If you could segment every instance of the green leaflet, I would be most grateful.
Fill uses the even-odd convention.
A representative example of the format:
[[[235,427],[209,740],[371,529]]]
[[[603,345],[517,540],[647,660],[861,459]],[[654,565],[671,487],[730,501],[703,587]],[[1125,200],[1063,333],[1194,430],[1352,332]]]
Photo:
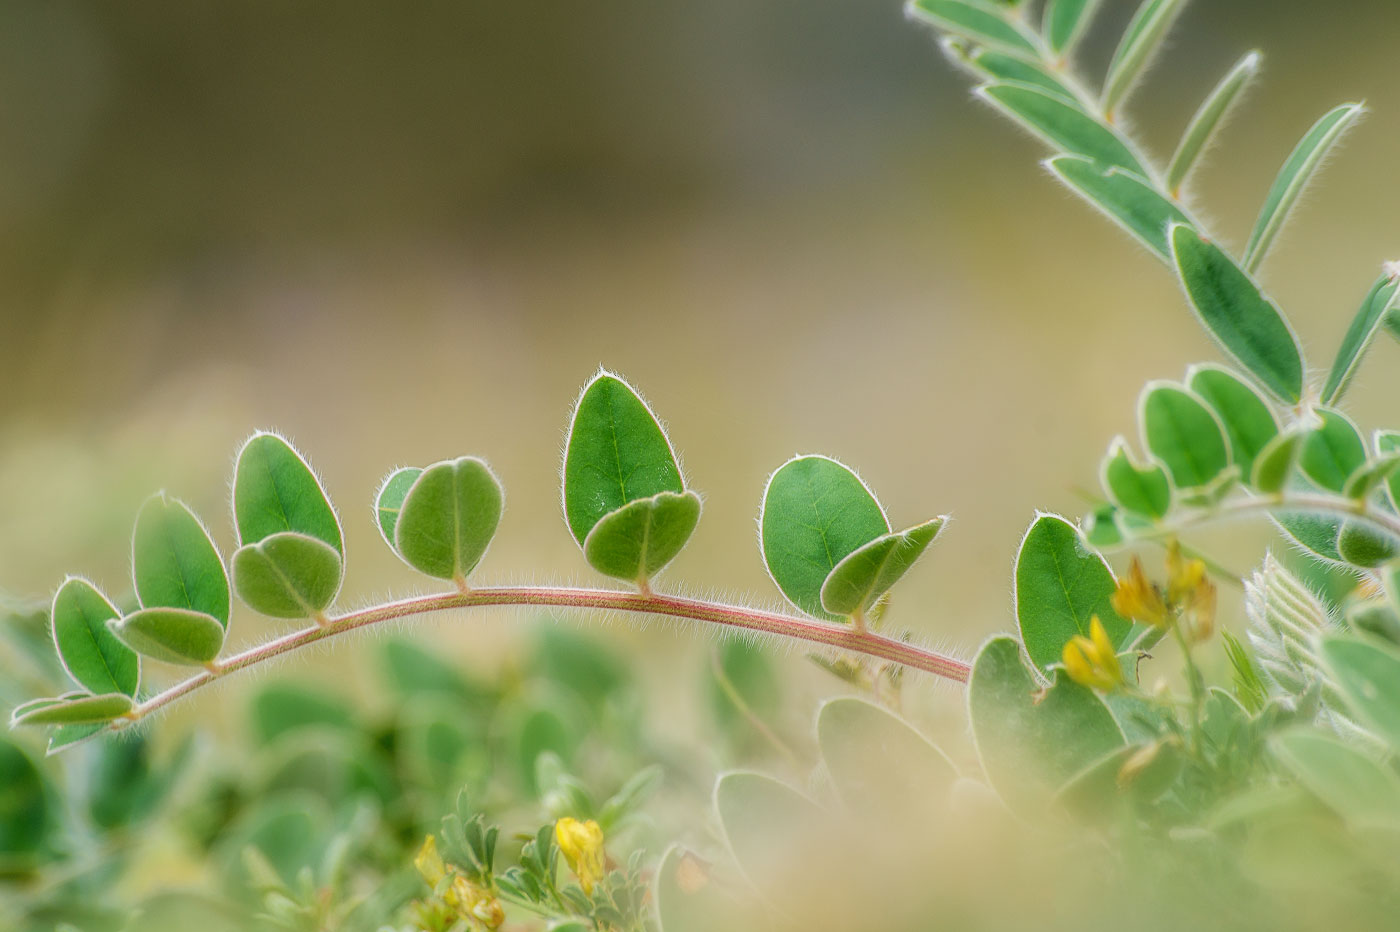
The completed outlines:
[[[52,755],[89,741],[108,730],[108,723],[61,725],[51,730],[46,755]]]
[[[1275,523],[1304,547],[1322,558],[1335,562],[1345,562],[1338,550],[1338,540],[1342,524],[1337,519],[1309,513],[1288,513],[1272,515]]]
[[[1241,469],[1241,475],[1247,479],[1252,476],[1256,460],[1271,441],[1278,435],[1279,425],[1271,406],[1252,386],[1230,371],[1217,366],[1203,364],[1190,367],[1187,374],[1187,387],[1210,407],[1224,427],[1233,460]]]
[[[949,40],[945,45],[959,62],[980,78],[989,78],[998,83],[1013,83],[1037,87],[1062,99],[1077,108],[1082,109],[1082,103],[1071,88],[1042,66],[1017,55],[980,47],[967,50],[950,44],[959,40]]]
[[[1330,150],[1365,111],[1360,103],[1347,103],[1334,109],[1320,119],[1303,138],[1282,167],[1267,197],[1244,253],[1243,267],[1251,273],[1257,270],[1303,191],[1321,166]]]
[[[1204,325],[1226,351],[1282,401],[1292,404],[1301,398],[1303,383],[1303,364],[1299,344],[1289,325],[1274,305],[1264,297],[1252,279],[1222,250],[1185,225],[1172,226],[1169,237],[1179,278],[1192,305]]]
[[[1126,98],[1151,63],[1173,21],[1183,5],[1185,0],[1145,0],[1131,21],[1112,58],[1105,78],[1102,98],[1105,111],[1112,114]]]
[[[1342,397],[1376,334],[1384,323],[1389,312],[1397,307],[1397,299],[1400,295],[1400,281],[1386,273],[1376,281],[1366,296],[1347,330],[1327,378],[1321,397],[1322,404],[1335,404]]]
[[[817,719],[817,737],[824,764],[840,799],[856,815],[876,814],[904,819],[934,818],[945,804],[946,794],[959,773],[947,755],[904,720],[863,698],[845,697],[830,700],[822,706]]]
[[[1377,430],[1374,437],[1374,442],[1377,453],[1383,457],[1400,452],[1400,431]],[[1387,492],[1392,506],[1400,509],[1400,472],[1390,474],[1386,481]]]
[[[990,83],[977,88],[977,94],[1055,149],[1078,155],[1106,166],[1117,166],[1143,178],[1147,172],[1122,139],[1112,131],[1057,95],[1032,86],[1010,83]]]
[[[165,607],[191,610],[211,616],[227,629],[230,610],[230,590],[223,562],[207,530],[190,509],[181,502],[161,493],[147,500],[138,516],[133,537],[133,578],[136,591],[142,607]]]
[[[744,929],[745,917],[738,904],[731,899],[717,883],[682,883],[678,876],[687,858],[694,860],[690,867],[704,876],[706,869],[702,860],[676,845],[667,849],[657,868],[654,895],[661,932],[710,932],[721,929]]]
[[[304,459],[286,440],[272,433],[260,432],[248,440],[238,455],[235,470],[233,498],[234,513],[240,545],[254,544],[274,534],[291,531],[321,540],[343,556],[344,550],[340,523],[321,484]]]
[[[1056,790],[1071,777],[1124,744],[1124,738],[1110,711],[1095,693],[1058,675],[1052,688],[1044,690],[1023,663],[1019,644],[1011,637],[997,637],[986,643],[976,657],[967,693],[969,717],[979,756],[990,783],[1014,811],[1029,814],[1040,812]]]
[[[764,494],[760,522],[760,543],[767,571],[790,602],[809,615],[831,621],[845,620],[824,610],[821,600],[821,590],[832,570],[844,557],[890,530],[887,518],[873,494],[849,468],[825,456],[799,456],[782,465],[770,478]]]
[[[1347,521],[1342,526],[1337,538],[1337,554],[1347,563],[1364,568],[1376,568],[1400,555],[1400,543],[1390,536],[1365,523],[1357,521]]]
[[[1251,486],[1263,493],[1274,494],[1283,490],[1291,476],[1306,435],[1303,431],[1293,428],[1278,434],[1263,447],[1255,458],[1248,481]]]
[[[504,505],[503,489],[487,464],[476,458],[464,457],[435,464],[422,471],[403,498],[394,530],[394,549],[411,566],[427,575],[464,584],[467,577],[484,556],[499,525]]]
[[[54,598],[51,611],[53,635],[59,659],[73,681],[93,694],[120,693],[135,696],[140,680],[140,667],[137,655],[113,636],[107,627],[107,622],[121,614],[105,596],[86,580],[71,576],[61,585]]]
[[[1358,720],[1391,745],[1392,750],[1400,748],[1400,654],[1388,647],[1352,636],[1335,634],[1322,637],[1318,654],[1336,689]]]
[[[1347,480],[1342,493],[1347,497],[1359,501],[1366,501],[1379,486],[1389,481],[1400,468],[1400,452],[1382,453],[1378,458],[1365,464],[1353,472]]]
[[[912,0],[908,8],[912,15],[942,29],[965,37],[981,44],[995,46],[1033,56],[1038,54],[1035,39],[1020,28],[992,12],[966,0]]]
[[[1163,517],[1171,507],[1171,487],[1165,471],[1158,465],[1139,465],[1131,456],[1124,439],[1120,436],[1114,440],[1100,468],[1101,482],[1110,499],[1122,509],[1148,518],[1157,519]]]
[[[1189,223],[1188,219],[1178,206],[1165,198],[1150,184],[1137,175],[1112,165],[1106,166],[1084,157],[1072,155],[1059,155],[1045,161],[1052,174],[1081,196],[1135,239],[1165,261],[1171,262],[1172,255],[1167,239],[1167,230],[1174,223]]]
[[[845,616],[864,615],[913,565],[937,536],[946,521],[946,517],[940,517],[909,529],[880,536],[848,554],[837,563],[822,584],[820,595],[823,608],[832,614]]]
[[[375,498],[375,519],[382,536],[391,549],[395,549],[395,530],[404,498],[423,470],[417,467],[402,467],[389,474],[383,481]]]
[[[1268,740],[1271,752],[1307,789],[1354,826],[1395,825],[1400,818],[1400,782],[1394,773],[1354,747],[1321,732],[1310,730],[1294,730],[1275,735]]]
[[[577,542],[582,546],[590,530],[606,515],[634,501],[664,492],[683,493],[685,488],[675,454],[661,426],[647,405],[627,383],[608,372],[600,372],[585,388],[575,408],[568,438],[563,473],[563,500],[566,520]]]
[[[1345,489],[1349,477],[1367,462],[1366,447],[1357,428],[1347,416],[1336,410],[1319,408],[1316,412],[1322,420],[1321,426],[1306,435],[1299,457],[1299,467],[1308,478],[1322,488],[1339,493]]]
[[[142,609],[110,623],[111,630],[122,642],[143,655],[172,664],[199,665],[207,664],[216,658],[224,643],[225,629],[215,618],[203,613],[183,609],[158,607]]]
[[[257,543],[243,546],[234,555],[232,562],[234,588],[240,599],[256,611],[271,617],[300,618],[318,615],[332,603],[340,588],[343,574],[343,564],[338,553],[318,538],[293,532],[282,532],[270,536]]]
[[[1049,0],[1043,14],[1042,29],[1051,51],[1058,55],[1063,55],[1075,45],[1088,27],[1090,21],[1100,5],[1101,0]]]
[[[0,862],[14,866],[22,864],[28,859],[42,856],[50,832],[59,820],[58,799],[49,787],[43,772],[22,746],[6,737],[0,736],[0,785],[6,789],[0,806]]]
[[[649,498],[638,499],[606,515],[595,524],[584,540],[583,550],[588,563],[604,575],[645,584],[679,554],[693,533],[701,514],[701,500],[696,493],[688,491],[683,493],[663,492]]]
[[[1170,789],[1184,766],[1183,755],[1173,744],[1157,743],[1151,761],[1134,775],[1132,780],[1125,785],[1122,778],[1123,767],[1135,756],[1151,749],[1152,744],[1136,744],[1120,747],[1070,778],[1056,793],[1056,801],[1073,814],[1092,823],[1106,824],[1122,817],[1123,810],[1134,803],[1154,803]]]
[[[1110,502],[1099,506],[1084,518],[1082,523],[1085,539],[1095,548],[1112,548],[1122,543],[1124,539],[1123,529],[1119,524],[1120,510]]]
[[[1034,521],[1022,542],[1015,567],[1015,611],[1028,656],[1039,670],[1061,662],[1064,645],[1076,635],[1089,635],[1092,616],[1097,615],[1115,646],[1122,646],[1132,626],[1113,609],[1110,600],[1116,588],[1116,579],[1101,555],[1089,549],[1077,529],[1058,515],[1042,514]]]
[[[1185,389],[1172,383],[1154,382],[1147,385],[1139,404],[1139,419],[1144,446],[1151,455],[1165,466],[1175,487],[1182,490],[1201,490],[1217,480],[1230,464],[1229,452],[1223,427],[1207,406]]]
[[[133,706],[133,698],[123,693],[108,693],[98,695],[72,694],[53,700],[41,700],[29,703],[15,710],[11,720],[11,726],[62,725],[89,725],[109,722],[129,712]]]
[[[1257,74],[1261,57],[1258,52],[1250,52],[1241,59],[1211,92],[1192,118],[1168,167],[1166,178],[1167,189],[1174,193],[1178,191],[1207,148],[1247,86]]]

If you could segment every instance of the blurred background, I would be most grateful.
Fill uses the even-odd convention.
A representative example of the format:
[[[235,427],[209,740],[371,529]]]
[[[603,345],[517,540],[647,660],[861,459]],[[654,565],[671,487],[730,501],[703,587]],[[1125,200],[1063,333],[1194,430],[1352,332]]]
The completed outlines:
[[[1160,265],[1044,176],[1038,146],[969,98],[968,86],[894,0],[713,0],[699,5],[618,0],[581,9],[502,2],[195,4],[8,0],[0,9],[0,591],[43,597],[70,571],[124,591],[129,527],[142,499],[162,486],[208,515],[222,548],[232,549],[226,485],[234,449],[256,427],[283,430],[309,454],[343,513],[350,541],[346,605],[423,585],[376,538],[370,496],[389,468],[471,453],[488,458],[507,485],[508,518],[479,578],[593,581],[558,513],[558,465],[570,402],[600,364],[633,379],[667,420],[692,484],[707,496],[701,529],[668,578],[687,591],[777,598],[757,555],[754,520],[766,474],[795,452],[827,452],[861,469],[898,523],[951,512],[955,523],[892,605],[891,623],[967,655],[987,634],[1010,627],[1009,567],[1035,508],[1079,514],[1109,439],[1132,428],[1136,393],[1147,378],[1178,378],[1189,362],[1217,358]],[[1194,197],[1222,238],[1239,246],[1281,160],[1317,116],[1340,100],[1366,98],[1374,111],[1305,205],[1264,273],[1321,368],[1382,261],[1400,257],[1400,84],[1394,79],[1400,10],[1391,0],[1351,0],[1321,17],[1313,1],[1213,0],[1189,6],[1168,59],[1134,97],[1133,120],[1153,152],[1165,158],[1196,102],[1245,50],[1266,50],[1264,78],[1198,180]],[[1395,425],[1396,346],[1381,345],[1353,397],[1364,426]],[[430,622],[465,657],[487,658],[515,635],[516,615]],[[659,626],[626,635],[656,655],[655,678],[704,654],[707,642]],[[1090,68],[1100,70],[1134,4],[1110,0],[1086,48]],[[357,663],[361,648],[344,645],[316,661],[329,672]],[[270,627],[244,611],[232,641],[260,638]]]

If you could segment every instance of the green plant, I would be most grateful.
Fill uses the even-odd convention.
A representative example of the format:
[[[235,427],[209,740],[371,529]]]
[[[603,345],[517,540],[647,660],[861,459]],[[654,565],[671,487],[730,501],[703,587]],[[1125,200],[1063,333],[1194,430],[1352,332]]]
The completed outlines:
[[[1183,0],[1146,0],[1128,26],[1097,91],[1077,75],[1072,52],[1100,4],[1091,0],[1048,0],[1035,22],[1028,1],[912,0],[909,13],[934,27],[947,57],[979,80],[977,96],[1049,146],[1048,173],[1132,236],[1175,276],[1192,311],[1232,365],[1195,364],[1178,380],[1149,381],[1136,406],[1141,455],[1118,436],[1099,466],[1103,497],[1081,524],[1039,513],[1022,539],[1014,571],[1016,635],[992,637],[969,664],[884,633],[889,592],[941,533],[941,516],[897,530],[871,491],[850,468],[823,456],[796,456],[769,477],[759,516],[761,556],[773,581],[800,616],[665,594],[654,583],[693,534],[703,510],[656,415],[629,384],[606,371],[589,381],[575,406],[562,471],[564,521],[590,566],[628,588],[478,587],[471,582],[503,515],[503,488],[486,463],[470,456],[390,473],[373,501],[383,539],[413,569],[451,584],[451,590],[334,615],[347,547],[335,510],[306,460],[281,436],[260,432],[238,454],[232,501],[239,545],[226,565],[201,521],[176,500],[157,495],[140,511],[133,540],[134,607],[119,608],[86,579],[67,579],[52,600],[51,623],[59,661],[80,690],[19,705],[13,724],[52,726],[51,752],[133,725],[215,681],[333,636],[428,612],[502,604],[613,611],[688,619],[822,646],[824,667],[893,705],[900,686],[890,664],[966,683],[975,776],[897,715],[859,698],[833,699],[817,717],[815,762],[772,734],[739,684],[742,656],[716,655],[715,680],[729,715],[778,748],[794,773],[816,763],[813,793],[747,770],[721,776],[714,795],[722,834],[704,855],[676,846],[660,859],[654,891],[664,929],[739,927],[773,915],[857,925],[901,869],[870,842],[978,805],[1049,823],[1056,839],[1108,838],[1129,862],[1152,852],[1213,897],[1251,885],[1267,889],[1284,911],[1320,888],[1273,886],[1240,868],[1212,876],[1204,865],[1250,865],[1262,848],[1339,846],[1338,870],[1385,912],[1399,888],[1389,853],[1400,813],[1400,431],[1376,430],[1370,441],[1338,406],[1379,331],[1400,332],[1400,268],[1388,264],[1364,296],[1323,379],[1314,381],[1289,320],[1256,278],[1304,189],[1364,107],[1346,103],[1323,116],[1283,163],[1242,252],[1233,255],[1196,215],[1186,194],[1193,171],[1259,68],[1258,53],[1247,54],[1206,97],[1164,169],[1123,128],[1122,111],[1159,50]],[[644,855],[605,870],[596,828],[608,819],[541,747],[525,768],[548,796],[553,820],[533,833],[510,870],[496,872],[496,834],[469,804],[447,819],[445,861],[431,839],[418,864],[433,890],[417,920],[422,928],[499,927],[509,905],[551,922],[615,929],[646,928]],[[1203,525],[1252,516],[1272,520],[1300,554],[1290,565],[1268,554],[1246,587],[1247,638],[1217,632],[1218,564],[1182,539]],[[254,858],[249,871],[291,920],[340,921],[316,903],[333,867],[302,884]],[[307,620],[306,627],[235,655],[222,654],[233,596],[265,616]],[[203,669],[163,691],[141,692],[142,658]],[[1120,577],[1103,554],[1161,544],[1166,564],[1155,582],[1136,555]],[[1180,686],[1149,687],[1142,676],[1168,638],[1180,667]],[[722,874],[729,861],[762,893],[759,904]],[[560,844],[579,884],[558,889]],[[21,759],[7,765],[17,786],[33,788],[29,770]],[[792,867],[792,845],[823,853]],[[849,852],[872,869],[852,870]]]

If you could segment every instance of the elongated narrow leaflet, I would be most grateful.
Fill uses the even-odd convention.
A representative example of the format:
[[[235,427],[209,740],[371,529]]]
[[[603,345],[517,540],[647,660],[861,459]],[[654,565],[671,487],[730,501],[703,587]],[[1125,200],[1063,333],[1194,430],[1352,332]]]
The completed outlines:
[[[1121,40],[1109,66],[1105,80],[1102,101],[1105,112],[1112,116],[1143,75],[1158,51],[1172,23],[1184,4],[1184,0],[1147,0],[1139,8]]]
[[[1344,394],[1375,336],[1390,314],[1400,308],[1400,279],[1387,272],[1378,279],[1364,298],[1343,339],[1323,389],[1321,399],[1323,404],[1335,404]]]
[[[1144,178],[1150,174],[1120,135],[1057,95],[1025,84],[993,83],[977,88],[978,95],[1052,147],[1109,166],[1117,166]]]
[[[1062,56],[1071,50],[1087,29],[1095,13],[1101,4],[1101,0],[1049,0],[1045,8],[1042,25],[1044,35],[1051,51],[1056,55]]]
[[[1226,118],[1240,98],[1242,93],[1257,74],[1261,58],[1259,52],[1250,52],[1239,61],[1213,90],[1194,115],[1185,131],[1167,170],[1166,183],[1169,191],[1176,195],[1189,175],[1222,127]]]
[[[1189,220],[1179,207],[1159,193],[1154,186],[1139,176],[1116,166],[1105,166],[1090,159],[1073,155],[1060,155],[1047,160],[1046,164],[1051,173],[1165,262],[1170,263],[1172,255],[1166,232],[1175,223],[1188,224]]]

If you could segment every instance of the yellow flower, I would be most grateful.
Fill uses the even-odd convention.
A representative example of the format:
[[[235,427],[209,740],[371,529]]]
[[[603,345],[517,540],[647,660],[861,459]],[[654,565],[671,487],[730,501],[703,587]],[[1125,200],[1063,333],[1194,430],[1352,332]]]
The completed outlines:
[[[1169,612],[1159,589],[1148,580],[1139,559],[1134,557],[1128,575],[1119,581],[1111,600],[1112,606],[1119,615],[1132,620],[1157,627],[1165,627],[1169,622]]]
[[[470,921],[473,928],[483,927],[489,930],[496,930],[506,921],[503,906],[490,891],[480,887],[453,867],[446,865],[437,850],[435,836],[428,835],[413,864],[427,883],[436,890],[443,879],[450,876],[452,882],[441,894],[440,903],[461,917]]]
[[[1168,549],[1167,560],[1168,584],[1168,601],[1174,605],[1181,605],[1189,602],[1193,594],[1206,579],[1206,564],[1200,559],[1185,559],[1181,553],[1179,544],[1173,540]]]
[[[435,836],[428,835],[414,860],[414,864],[420,874],[430,887],[436,887],[446,874],[446,868],[442,859],[437,850]]]
[[[557,822],[555,828],[555,838],[570,868],[578,878],[586,895],[591,895],[594,886],[604,876],[604,835],[598,823],[592,820],[582,821],[566,816]]]
[[[1124,675],[1115,650],[1098,616],[1092,616],[1089,637],[1076,635],[1065,645],[1062,656],[1062,662],[1068,676],[1075,682],[1090,688],[1111,692],[1123,683]]]

